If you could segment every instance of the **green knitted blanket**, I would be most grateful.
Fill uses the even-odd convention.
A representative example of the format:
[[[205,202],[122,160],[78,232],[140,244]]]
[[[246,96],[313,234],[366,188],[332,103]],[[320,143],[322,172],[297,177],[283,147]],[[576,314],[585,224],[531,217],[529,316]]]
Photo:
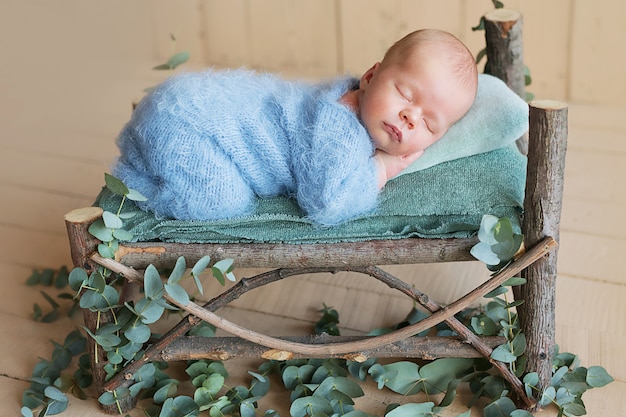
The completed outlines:
[[[299,243],[329,243],[414,237],[433,238],[468,237],[477,231],[484,214],[509,217],[519,230],[519,217],[523,204],[526,169],[526,158],[518,152],[514,144],[500,149],[439,164],[426,169],[399,176],[388,183],[380,194],[378,207],[375,212],[341,225],[327,228],[314,225],[303,218],[299,208],[293,200],[283,197],[259,199],[257,209],[252,215],[225,220],[208,222],[159,219],[144,210],[126,222],[125,229],[132,233],[135,241],[156,241],[187,243],[229,243],[252,242]],[[95,204],[106,210],[116,212],[121,200],[104,188]],[[131,201],[126,201],[124,211],[136,209]]]

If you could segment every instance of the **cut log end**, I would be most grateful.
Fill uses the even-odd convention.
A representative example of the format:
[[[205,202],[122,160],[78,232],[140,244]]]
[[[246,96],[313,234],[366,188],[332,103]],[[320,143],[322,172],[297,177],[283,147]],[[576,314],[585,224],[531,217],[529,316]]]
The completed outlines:
[[[534,100],[529,103],[530,106],[538,109],[551,110],[562,110],[567,108],[569,106],[565,102],[554,100]]]
[[[484,16],[486,20],[496,22],[515,22],[522,19],[522,15],[520,11],[504,8],[500,8],[486,13]]]
[[[81,208],[75,209],[67,213],[64,217],[65,221],[69,223],[83,223],[90,222],[97,219],[102,216],[103,209],[99,207],[85,207]]]

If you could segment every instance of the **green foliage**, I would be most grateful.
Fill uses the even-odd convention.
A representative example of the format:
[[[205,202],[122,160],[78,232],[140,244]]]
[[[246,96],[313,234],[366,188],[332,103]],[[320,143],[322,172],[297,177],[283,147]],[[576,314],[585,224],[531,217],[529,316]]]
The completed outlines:
[[[166,71],[173,71],[179,66],[187,62],[190,57],[190,53],[187,51],[181,51],[177,52],[172,52],[171,56],[167,60],[167,61],[152,68],[153,70]],[[170,38],[172,42],[172,49],[175,49],[176,42],[177,40],[173,34],[170,34]],[[154,89],[154,87],[149,87],[145,89],[145,92],[148,92]]]
[[[475,395],[469,406],[484,396],[490,401],[484,410],[484,417],[529,417],[529,412],[518,409],[508,395],[511,390],[506,380],[491,369],[491,364],[483,359],[444,358],[422,363],[403,361],[381,364],[371,357],[362,363],[340,359],[319,359],[263,362],[257,371],[248,371],[250,384],[231,387],[227,383],[229,375],[222,362],[205,360],[188,361],[186,369],[192,392],[179,393],[182,382],[166,372],[167,364],[147,362],[130,376],[130,385],[102,393],[98,399],[101,404],[120,407],[120,401],[131,397],[152,399],[153,405],[146,409],[146,416],[230,416],[252,417],[259,415],[259,402],[270,390],[270,376],[275,374],[290,393],[290,414],[297,417],[314,416],[369,417],[355,408],[355,399],[364,396],[360,383],[370,377],[379,387],[406,396],[421,394],[427,396],[425,403],[389,404],[384,417],[422,416],[437,417],[455,400],[457,387],[464,382]],[[83,268],[34,271],[27,284],[62,287],[69,286],[73,293],[67,296],[81,307],[99,313],[110,313],[113,321],[99,324],[96,329],[83,328],[85,334],[96,342],[96,349],[105,353],[104,369],[109,379],[121,371],[126,364],[141,359],[153,335],[150,325],[157,323],[172,306],[165,299],[166,294],[181,305],[187,305],[193,298],[182,283],[190,279],[196,292],[204,294],[200,276],[208,270],[223,285],[227,279],[235,281],[232,260],[221,260],[212,265],[208,255],[189,268],[184,257],[179,258],[166,280],[152,264],[144,270],[142,294],[134,301],[120,303],[119,277],[101,266],[88,274]],[[503,335],[507,341],[492,351],[491,359],[505,363],[522,380],[527,395],[537,397],[541,406],[555,406],[560,415],[583,415],[586,411],[580,396],[589,389],[601,387],[614,380],[602,367],[579,368],[577,356],[569,353],[554,352],[554,371],[550,386],[540,390],[538,374],[525,373],[526,337],[521,333],[515,308],[521,302],[508,300],[509,287],[525,284],[524,279],[515,276],[487,295],[492,300],[477,311],[469,310],[458,315],[477,335]],[[70,392],[78,398],[86,398],[83,389],[91,384],[90,357],[84,353],[87,340],[78,329],[67,336],[63,344],[53,342],[52,360],[42,360],[34,367],[30,388],[24,391],[22,416],[30,417],[37,408],[40,416],[58,414],[65,410],[69,403],[66,393]],[[104,178],[108,188],[123,198],[117,213],[107,212],[89,231],[103,241],[98,250],[102,257],[113,258],[120,239],[133,238],[124,229],[124,220],[132,217],[133,211],[123,211],[125,199],[140,200],[142,196],[108,174]],[[490,250],[480,249],[477,253],[484,259],[493,259],[491,265],[499,268],[506,264],[517,250],[520,237],[514,233],[509,220],[485,215],[478,239]],[[339,335],[339,312],[324,304],[315,332]],[[376,329],[370,334],[382,334],[423,320],[428,315],[414,306],[404,320],[390,328]],[[193,328],[188,334],[211,337],[216,328],[204,323]],[[60,308],[56,300],[42,292],[54,312]],[[77,368],[72,375],[64,372],[78,355]],[[437,328],[440,335],[454,335],[450,329],[442,325]],[[274,410],[266,410],[263,415],[268,417],[278,416]],[[457,417],[469,417],[469,410]],[[433,400],[433,395],[441,398],[437,404]]]
[[[314,334],[322,334],[324,333],[335,336],[340,334],[337,326],[339,323],[339,315],[337,311],[331,307],[329,307],[324,304],[322,309],[318,311],[322,313],[322,317],[316,322],[314,330]]]
[[[513,258],[521,246],[523,239],[523,235],[515,233],[510,220],[506,217],[499,218],[492,215],[483,215],[478,233],[479,243],[472,247],[470,253],[477,259],[485,263],[490,270],[497,271],[506,266]]]
[[[84,355],[80,357],[78,369],[72,374],[63,373],[69,366],[73,357],[80,355],[84,352],[86,345],[86,339],[76,330],[69,333],[62,344],[53,342],[53,350],[51,360],[40,360],[35,366],[30,380],[31,384],[24,392],[22,398],[23,407],[21,411],[22,416],[32,416],[32,409],[40,409],[39,416],[53,415],[64,412],[68,405],[68,399],[65,393],[70,392],[78,398],[84,399],[87,397],[82,390],[91,384],[91,377],[88,357]]]
[[[70,301],[66,316],[71,317],[78,309],[78,302],[73,299],[73,294],[66,292],[62,292],[57,295],[58,301],[46,291],[40,290],[41,294],[52,310],[44,312],[44,309],[38,303],[34,303],[33,308],[33,320],[46,323],[52,322],[59,318],[63,307],[60,303],[64,300]],[[63,290],[68,286],[69,280],[69,272],[66,266],[62,266],[59,270],[55,270],[48,268],[41,270],[33,270],[31,276],[26,280],[26,285],[31,286],[36,286],[38,285],[57,290]]]

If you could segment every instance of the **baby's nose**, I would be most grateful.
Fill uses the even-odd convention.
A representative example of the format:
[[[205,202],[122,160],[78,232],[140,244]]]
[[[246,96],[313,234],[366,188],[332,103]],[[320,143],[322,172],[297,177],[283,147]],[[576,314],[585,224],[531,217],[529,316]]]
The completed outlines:
[[[407,109],[403,109],[400,114],[400,118],[406,123],[408,128],[410,129],[414,129],[419,118],[419,116],[415,110]]]

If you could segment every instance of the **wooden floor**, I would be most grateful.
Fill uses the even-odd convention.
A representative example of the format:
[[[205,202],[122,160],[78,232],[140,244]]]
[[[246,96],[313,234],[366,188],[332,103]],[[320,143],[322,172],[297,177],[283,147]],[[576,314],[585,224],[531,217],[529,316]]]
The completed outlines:
[[[74,50],[33,51],[28,48],[12,47],[9,63],[0,67],[0,246],[0,276],[4,287],[0,294],[0,416],[18,415],[21,404],[21,395],[38,357],[49,358],[53,341],[61,342],[67,332],[79,325],[79,321],[64,318],[48,325],[32,321],[33,304],[47,305],[38,289],[23,284],[33,269],[71,265],[62,216],[71,209],[91,204],[116,153],[114,138],[130,114],[130,102],[141,95],[142,89],[155,83],[159,74],[149,71],[154,62],[127,61],[111,63],[92,53],[89,60],[72,60]],[[626,277],[623,257],[626,252],[626,188],[623,183],[626,170],[626,109],[570,105],[570,137],[567,162],[560,249],[557,312],[557,338],[562,350],[579,354],[584,365],[603,365],[617,381],[604,388],[591,391],[584,397],[590,417],[626,416]],[[225,311],[230,319],[260,330],[271,330],[276,334],[292,332],[309,333],[323,302],[338,309],[345,335],[398,322],[410,308],[410,303],[363,277],[311,276],[286,281],[243,297]],[[391,268],[443,303],[484,279],[487,271],[479,263]],[[367,397],[359,402],[364,411],[381,415],[386,403],[403,400],[369,386]],[[94,398],[82,402],[72,397],[69,415],[101,416]],[[287,415],[285,397],[279,392],[270,396],[263,406],[277,408]],[[236,377],[245,377],[245,370],[253,365],[245,361],[228,364]],[[464,410],[460,402],[448,412],[454,416]],[[238,273],[240,278],[253,272],[245,270]]]

